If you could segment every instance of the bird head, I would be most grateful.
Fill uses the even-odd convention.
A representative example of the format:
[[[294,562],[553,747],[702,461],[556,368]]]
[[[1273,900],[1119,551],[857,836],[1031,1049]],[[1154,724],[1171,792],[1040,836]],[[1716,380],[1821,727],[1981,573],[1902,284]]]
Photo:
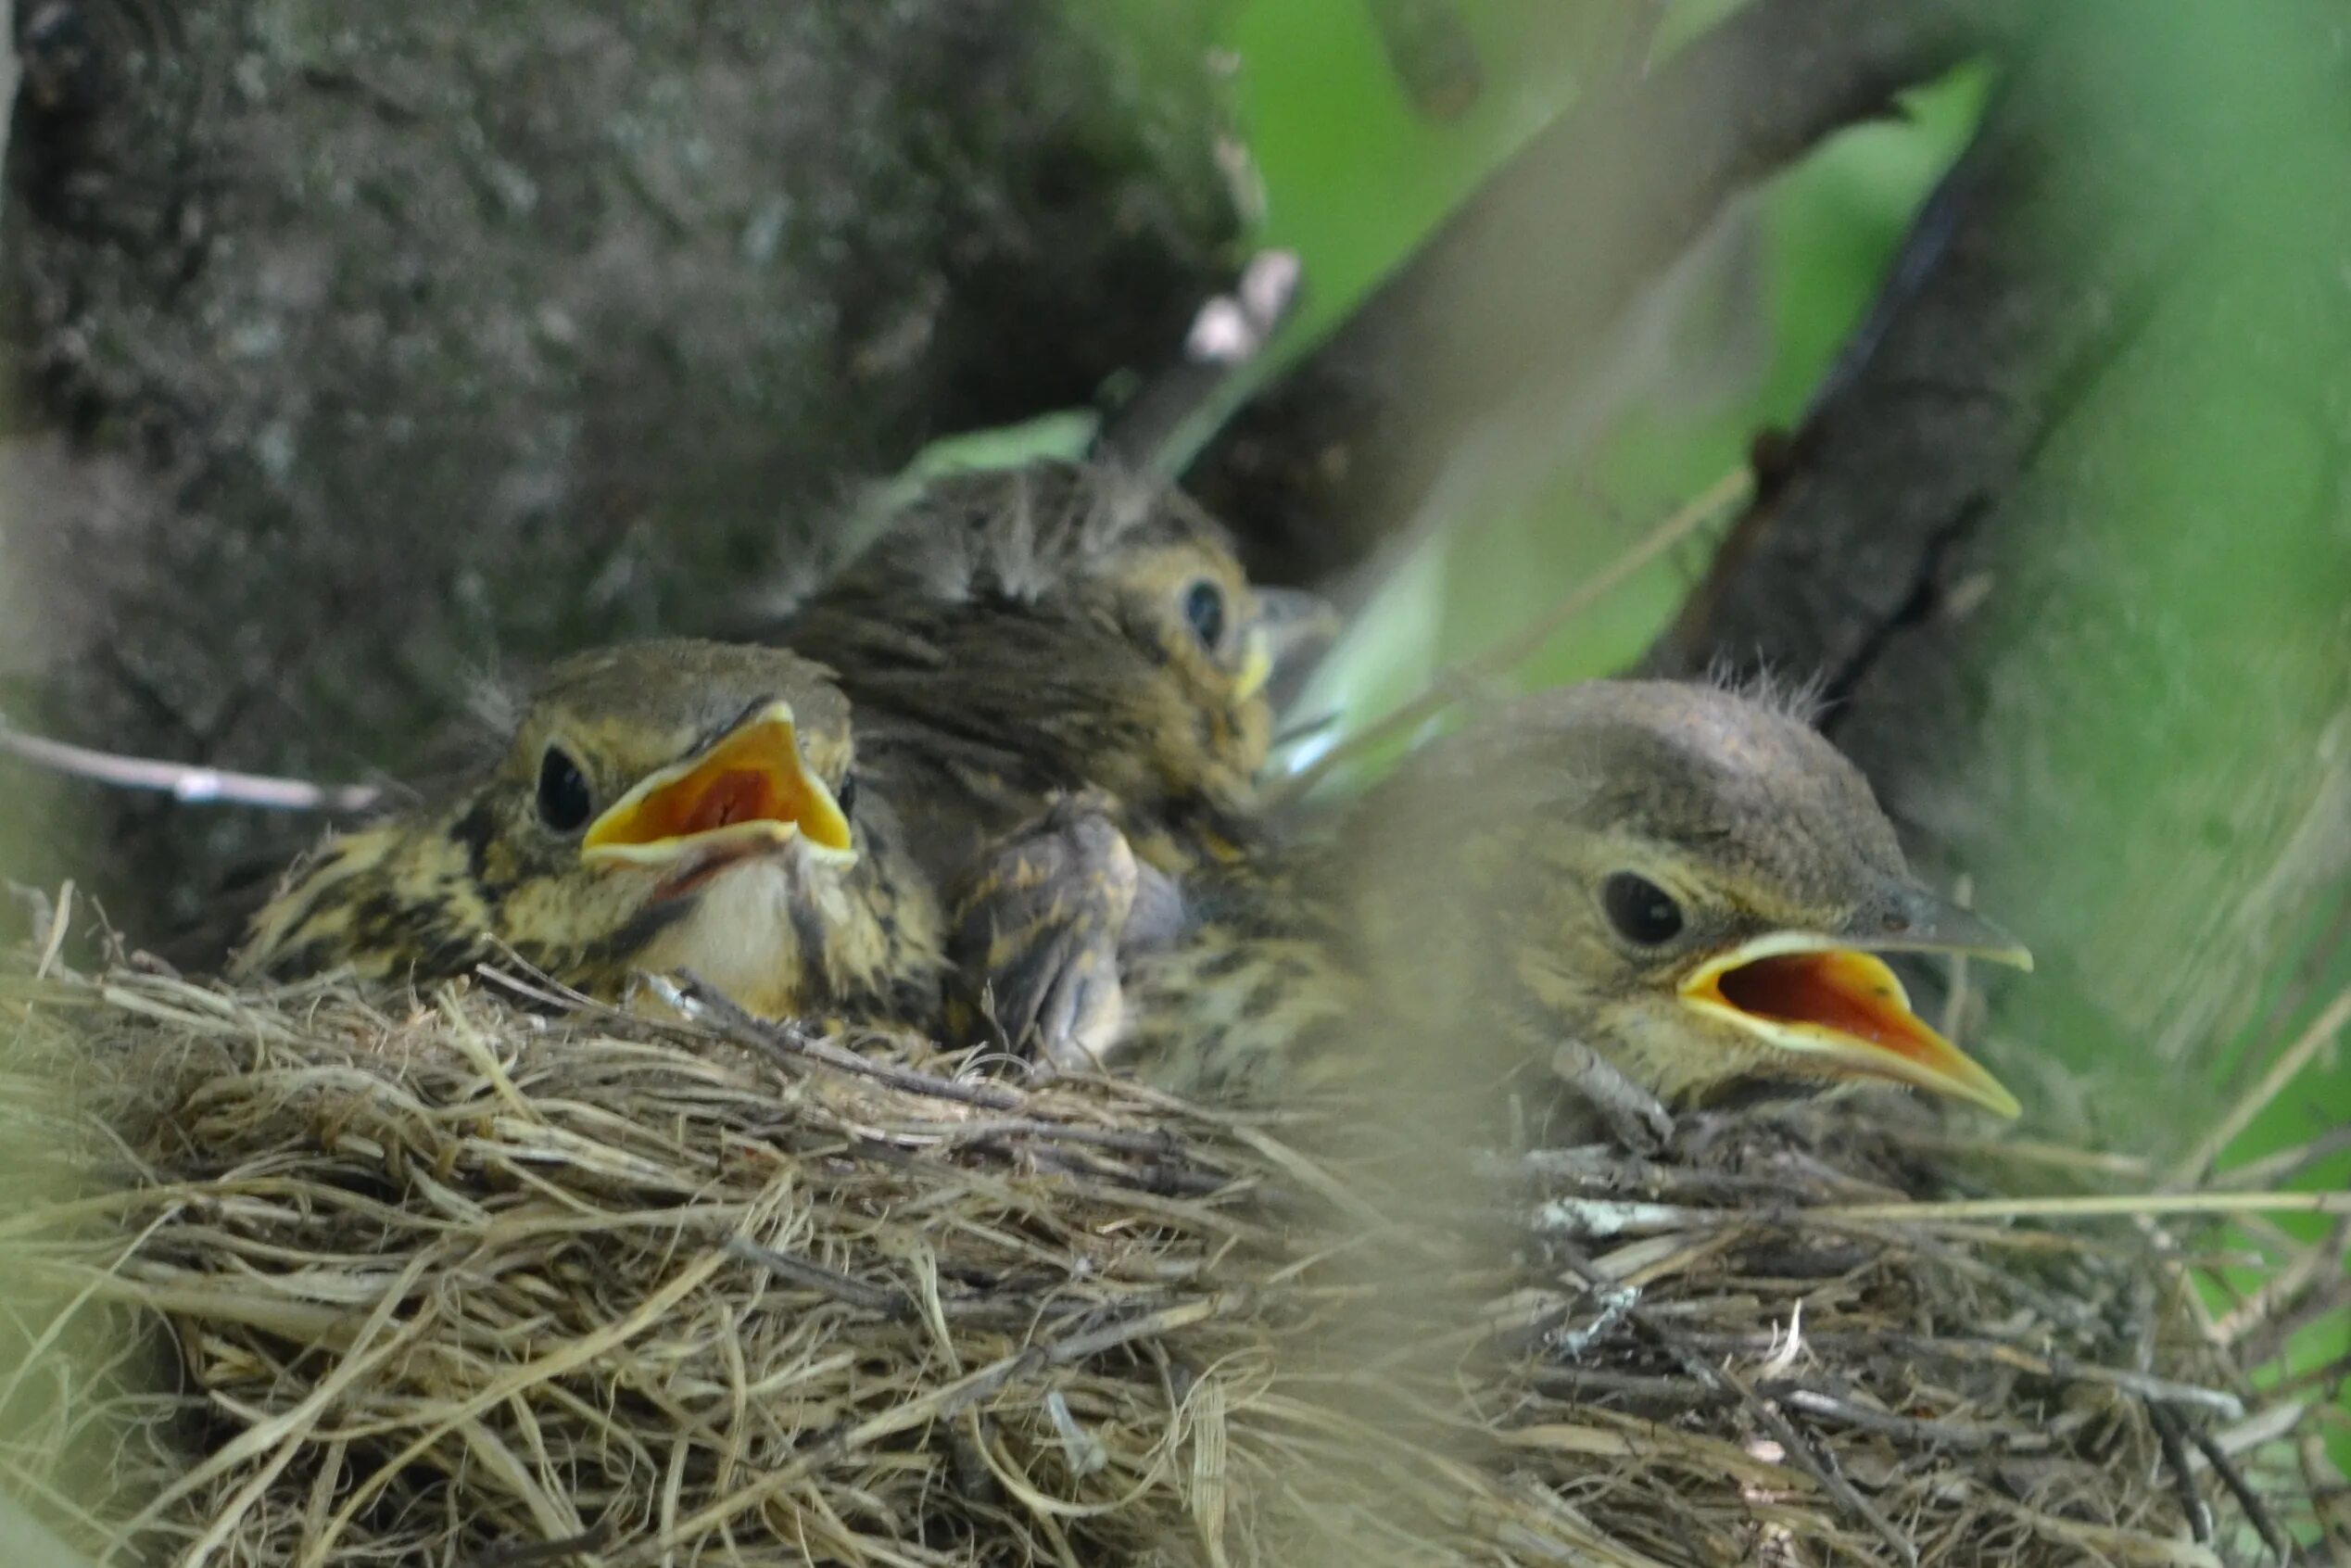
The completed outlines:
[[[1337,626],[1330,609],[1309,594],[1252,586],[1217,522],[1164,483],[1104,466],[1038,462],[1018,469],[958,474],[933,480],[840,581],[817,596],[777,635],[836,667],[879,744],[980,753],[989,773],[1040,795],[1008,816],[1022,820],[1054,791],[1095,788],[1119,803],[1139,853],[1160,862],[1155,828],[1241,820],[1270,746],[1274,714],[1270,689],[1320,651]],[[1178,863],[1189,855],[1172,841],[1164,847]],[[911,814],[932,803],[903,801]]]
[[[1485,1023],[1518,1054],[1569,1039],[1587,1045],[1642,1087],[1668,1099],[1693,1099],[1737,1082],[1889,1080],[2016,1115],[2014,1096],[1916,1015],[1883,953],[1961,954],[2029,967],[2029,955],[2011,936],[1925,887],[1908,871],[1891,827],[1859,772],[1804,721],[1774,704],[1708,686],[1601,681],[1533,697],[1423,750],[1354,816],[1349,863],[1369,867],[1359,892],[1373,946],[1370,965],[1402,1008],[1436,1009]],[[1392,869],[1412,845],[1445,855],[1444,865],[1398,878]]]
[[[577,936],[657,927],[682,917],[687,907],[752,866],[786,889],[836,880],[858,862],[849,704],[818,667],[787,651],[676,639],[620,646],[573,658],[554,666],[527,706],[503,758],[450,831],[454,839],[483,838],[490,863],[511,859],[514,889],[506,901],[508,918],[525,928],[574,928]]]
[[[842,908],[841,882],[859,864],[863,835],[854,822],[849,705],[820,667],[782,651],[669,639],[610,648],[559,663],[523,707],[501,756],[446,807],[332,841],[260,914],[238,970],[298,975],[348,963],[368,977],[452,975],[509,947],[565,983],[609,991],[632,968],[695,967],[752,1005],[790,983],[802,960],[794,911],[827,903]]]
[[[1141,698],[1165,712],[1147,730],[1161,752],[1160,766],[1173,776],[1231,778],[1238,788],[1263,765],[1270,749],[1274,714],[1270,688],[1322,651],[1337,630],[1336,613],[1322,601],[1304,591],[1252,585],[1218,525],[1175,497],[1164,498],[1116,544],[1092,561],[1085,589],[1125,644],[1121,652]]]

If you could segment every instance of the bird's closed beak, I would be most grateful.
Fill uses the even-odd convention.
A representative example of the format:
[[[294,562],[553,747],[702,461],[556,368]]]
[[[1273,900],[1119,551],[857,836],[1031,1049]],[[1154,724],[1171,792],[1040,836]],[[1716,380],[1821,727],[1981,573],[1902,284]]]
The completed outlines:
[[[1994,1077],[1915,1015],[1901,982],[1888,966],[1864,948],[1965,955],[2029,969],[2029,952],[1984,918],[1914,889],[1898,889],[1837,933],[1773,931],[1700,965],[1679,986],[1684,1004],[1736,1025],[1782,1049],[1825,1061],[1853,1075],[1886,1079],[1969,1101],[2007,1118],[2020,1114],[2019,1103]]]
[[[792,709],[778,700],[760,708],[714,743],[686,760],[646,777],[592,823],[582,841],[581,859],[589,866],[680,866],[664,891],[680,891],[735,861],[796,842],[813,860],[844,866],[856,861],[850,824],[828,788],[808,766],[798,745]]]
[[[1319,657],[1335,638],[1341,625],[1336,612],[1326,601],[1306,590],[1259,587],[1254,590],[1258,613],[1245,633],[1242,668],[1237,682],[1237,699],[1245,702],[1274,681],[1287,681]]]

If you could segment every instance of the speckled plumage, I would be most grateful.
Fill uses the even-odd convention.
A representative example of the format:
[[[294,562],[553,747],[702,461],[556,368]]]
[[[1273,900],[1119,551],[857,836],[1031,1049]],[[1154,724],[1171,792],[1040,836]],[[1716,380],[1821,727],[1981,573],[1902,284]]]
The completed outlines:
[[[602,650],[559,664],[524,708],[504,755],[444,805],[332,839],[294,871],[254,925],[232,968],[240,977],[294,978],[343,967],[373,981],[425,981],[464,974],[479,964],[516,958],[562,983],[600,997],[620,997],[633,974],[690,968],[755,1013],[928,1022],[935,1012],[941,964],[940,914],[929,882],[913,864],[886,797],[862,786],[849,803],[854,752],[848,702],[817,667],[786,651],[670,639]],[[709,753],[751,715],[779,701],[790,704],[801,764],[844,808],[853,858],[815,854],[798,838],[748,854],[705,852],[675,864],[590,864],[583,851],[584,823],[566,831],[549,827],[537,802],[550,747],[560,748],[585,778],[587,808],[600,814],[647,781]]]
[[[1092,1067],[1124,1028],[1119,955],[1146,874],[1112,818],[1109,801],[1089,794],[1064,797],[1038,819],[988,848],[950,893],[947,948],[951,966],[947,1015],[950,1037],[1037,1056],[1058,1069]]]
[[[1043,464],[942,479],[890,525],[853,567],[766,635],[829,666],[858,710],[861,750],[873,774],[904,810],[920,858],[944,886],[985,846],[1030,821],[1064,792],[1096,790],[1144,864],[1174,871],[1226,859],[1253,837],[1254,777],[1267,756],[1273,717],[1263,688],[1268,667],[1328,620],[1317,601],[1252,588],[1216,523],[1167,487],[1105,468]],[[1217,636],[1205,639],[1187,615],[1188,596],[1206,584],[1219,605]]]
[[[1957,950],[2020,958],[2008,938],[1917,884],[1864,779],[1823,738],[1779,708],[1706,686],[1602,681],[1526,699],[1425,748],[1346,814],[1328,839],[1189,879],[1190,924],[1182,939],[1129,965],[1125,1056],[1133,1070],[1163,1086],[1216,1096],[1257,1096],[1370,1071],[1406,1081],[1493,1081],[1580,1046],[1637,1090],[1669,1102],[1701,1100],[1731,1085],[1757,1081],[1821,1085],[1868,1074],[1856,1055],[1793,1049],[1685,995],[1710,964],[1815,935],[1824,948]],[[1604,885],[1627,872],[1668,893],[1683,917],[1676,935],[1648,949],[1629,942],[1604,908]],[[1996,1105],[2005,1096],[1971,1078],[1935,1085]]]

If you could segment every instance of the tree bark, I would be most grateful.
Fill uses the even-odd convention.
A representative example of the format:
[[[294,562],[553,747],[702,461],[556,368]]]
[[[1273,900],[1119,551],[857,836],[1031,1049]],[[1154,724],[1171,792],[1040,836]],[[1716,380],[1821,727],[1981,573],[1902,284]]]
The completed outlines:
[[[44,638],[9,647],[13,715],[90,744],[187,761],[339,778],[412,760],[480,671],[627,634],[706,626],[761,575],[804,563],[848,488],[900,467],[930,436],[1088,402],[1107,376],[1158,359],[1229,272],[1239,219],[1213,144],[1220,119],[1202,7],[1115,37],[1051,0],[732,1],[629,7],[556,0],[516,8],[33,0],[17,28],[30,67],[8,168],[4,297],[28,409],[1,451],[12,574],[33,583],[51,612]],[[117,916],[145,930],[149,889],[188,915],[225,865],[275,859],[316,826],[124,796],[95,803]]]

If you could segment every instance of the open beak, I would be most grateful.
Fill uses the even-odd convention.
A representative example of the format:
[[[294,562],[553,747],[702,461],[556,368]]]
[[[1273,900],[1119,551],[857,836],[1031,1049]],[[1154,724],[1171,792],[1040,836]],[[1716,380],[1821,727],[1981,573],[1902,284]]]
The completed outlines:
[[[1841,934],[1774,931],[1705,962],[1680,983],[1684,1004],[1725,1020],[1784,1050],[1823,1061],[1853,1075],[1886,1079],[1969,1101],[2007,1118],[2020,1114],[2019,1103],[1990,1073],[1915,1016],[1893,970],[1864,948],[1961,954],[2029,969],[2029,953],[1989,922],[1965,911],[1904,890],[1898,902],[1857,920]]]
[[[582,842],[581,858],[590,866],[672,867],[659,892],[664,896],[683,892],[730,864],[797,842],[809,858],[842,866],[856,859],[849,822],[829,790],[808,767],[799,749],[791,707],[780,700],[757,710],[716,742],[683,762],[649,775],[591,823]]]
[[[1237,693],[1239,701],[1246,701],[1275,680],[1286,681],[1305,669],[1328,648],[1341,627],[1337,613],[1325,600],[1304,590],[1276,588],[1254,588],[1258,614],[1246,632]]]

